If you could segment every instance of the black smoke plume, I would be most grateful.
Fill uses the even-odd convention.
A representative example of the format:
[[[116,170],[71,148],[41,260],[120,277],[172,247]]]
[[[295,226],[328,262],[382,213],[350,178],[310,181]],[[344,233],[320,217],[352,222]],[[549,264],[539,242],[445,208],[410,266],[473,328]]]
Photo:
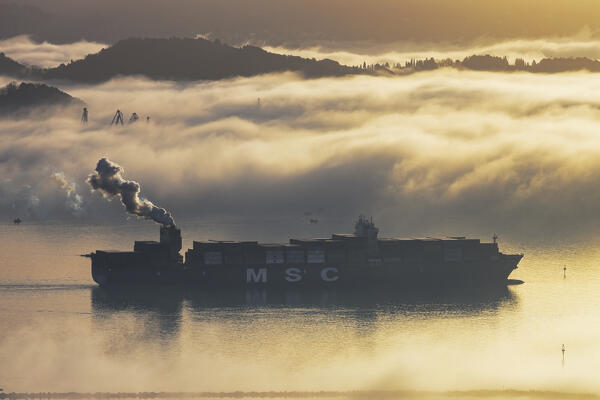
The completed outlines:
[[[128,212],[135,215],[149,219],[164,225],[175,225],[174,221],[170,213],[163,208],[155,206],[151,201],[139,197],[140,190],[140,186],[138,182],[123,179],[122,174],[124,171],[122,167],[106,158],[102,158],[98,162],[94,173],[89,175],[87,181],[94,190],[98,190],[106,197],[119,197]]]

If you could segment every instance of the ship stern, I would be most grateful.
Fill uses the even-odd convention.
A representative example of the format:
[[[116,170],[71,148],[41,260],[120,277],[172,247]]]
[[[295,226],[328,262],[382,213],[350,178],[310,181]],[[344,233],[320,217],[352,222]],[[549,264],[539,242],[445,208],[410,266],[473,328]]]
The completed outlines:
[[[109,281],[109,269],[103,261],[104,257],[103,257],[97,253],[90,253],[91,263],[91,272],[93,280],[100,286],[105,286]]]

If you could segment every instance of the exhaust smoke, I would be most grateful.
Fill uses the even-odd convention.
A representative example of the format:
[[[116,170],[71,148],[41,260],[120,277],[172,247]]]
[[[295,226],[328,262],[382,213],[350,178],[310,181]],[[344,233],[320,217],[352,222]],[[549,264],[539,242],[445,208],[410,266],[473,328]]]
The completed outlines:
[[[74,216],[82,216],[85,211],[83,207],[83,200],[81,196],[77,193],[76,183],[68,180],[63,172],[59,171],[60,172],[55,172],[50,176],[65,192],[67,199],[65,204],[67,208],[71,211]]]
[[[126,180],[121,176],[124,171],[122,167],[106,158],[102,158],[98,162],[94,172],[88,176],[87,182],[91,185],[93,189],[102,193],[105,198],[119,197],[128,212],[137,216],[152,220],[163,225],[168,226],[175,225],[174,221],[170,213],[163,208],[155,206],[151,201],[139,197],[140,189],[140,184],[135,181]]]

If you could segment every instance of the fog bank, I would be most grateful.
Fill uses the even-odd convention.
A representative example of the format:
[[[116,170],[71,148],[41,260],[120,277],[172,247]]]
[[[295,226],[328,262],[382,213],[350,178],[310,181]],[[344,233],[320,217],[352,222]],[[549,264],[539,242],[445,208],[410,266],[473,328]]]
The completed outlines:
[[[368,64],[399,63],[403,64],[412,59],[421,60],[427,58],[460,60],[472,55],[483,55],[487,54],[500,57],[507,57],[512,64],[516,58],[521,58],[528,62],[545,58],[561,58],[584,57],[595,59],[600,58],[600,43],[597,38],[597,34],[588,29],[584,29],[577,34],[566,36],[549,36],[541,38],[521,38],[506,40],[491,40],[487,38],[480,38],[466,43],[398,41],[393,42],[375,43],[364,41],[358,41],[350,42],[321,40],[308,45],[287,45],[272,46],[267,43],[254,41],[249,42],[259,45],[264,45],[267,51],[283,54],[292,54],[304,57],[321,59],[329,58],[346,65],[362,65],[364,61]],[[209,33],[208,38],[215,36]]]
[[[0,52],[2,52],[7,56],[23,64],[47,68],[50,67],[56,67],[62,63],[66,63],[83,58],[88,54],[95,53],[108,46],[101,43],[89,42],[84,40],[72,43],[59,45],[46,42],[38,42],[32,41],[30,37],[26,35],[21,35],[7,39],[0,40]]]
[[[0,201],[3,218],[72,218],[73,212],[65,208],[65,191],[47,176],[61,170],[67,179],[83,188],[85,178],[102,156],[121,165],[142,184],[142,196],[152,199],[181,218],[211,216],[290,216],[319,211],[321,216],[353,219],[360,212],[374,215],[388,234],[472,232],[490,234],[496,232],[518,235],[596,231],[600,192],[597,188],[600,146],[595,138],[599,129],[600,76],[593,74],[544,75],[483,73],[442,70],[405,77],[357,77],[341,79],[304,80],[291,73],[215,82],[182,84],[131,78],[114,80],[98,86],[65,86],[60,88],[87,102],[90,124],[82,126],[76,113],[58,113],[45,120],[0,120]],[[123,210],[115,202],[95,205],[87,217],[125,218]],[[122,127],[109,126],[117,107],[124,112],[126,121],[136,111],[142,120]],[[82,205],[103,200],[80,188]]]

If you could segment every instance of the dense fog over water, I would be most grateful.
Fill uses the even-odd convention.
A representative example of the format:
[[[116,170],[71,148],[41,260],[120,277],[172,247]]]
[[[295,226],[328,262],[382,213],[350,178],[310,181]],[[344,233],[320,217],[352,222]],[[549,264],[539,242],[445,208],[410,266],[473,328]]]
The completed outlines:
[[[512,235],[596,233],[600,192],[596,188],[599,146],[595,138],[598,130],[600,75],[581,73],[546,75],[463,72],[444,70],[401,77],[364,77],[306,80],[290,73],[214,82],[179,83],[150,81],[142,78],[121,78],[96,86],[58,85],[62,89],[86,102],[90,114],[88,126],[81,126],[79,109],[46,111],[43,118],[0,121],[1,212],[5,218],[20,216],[26,219],[125,218],[118,204],[107,203],[98,195],[91,194],[84,180],[101,157],[107,157],[121,165],[129,178],[141,182],[143,195],[171,210],[176,219],[209,215],[250,216],[301,216],[308,211],[325,217],[344,217],[350,221],[360,212],[382,218],[387,232],[395,234],[427,232],[454,233],[460,231],[491,234],[494,230]],[[124,111],[126,120],[136,111],[142,120],[122,127],[109,126],[116,109]],[[77,193],[86,212],[74,211],[70,193]],[[70,192],[51,177],[58,172],[72,184]]]

